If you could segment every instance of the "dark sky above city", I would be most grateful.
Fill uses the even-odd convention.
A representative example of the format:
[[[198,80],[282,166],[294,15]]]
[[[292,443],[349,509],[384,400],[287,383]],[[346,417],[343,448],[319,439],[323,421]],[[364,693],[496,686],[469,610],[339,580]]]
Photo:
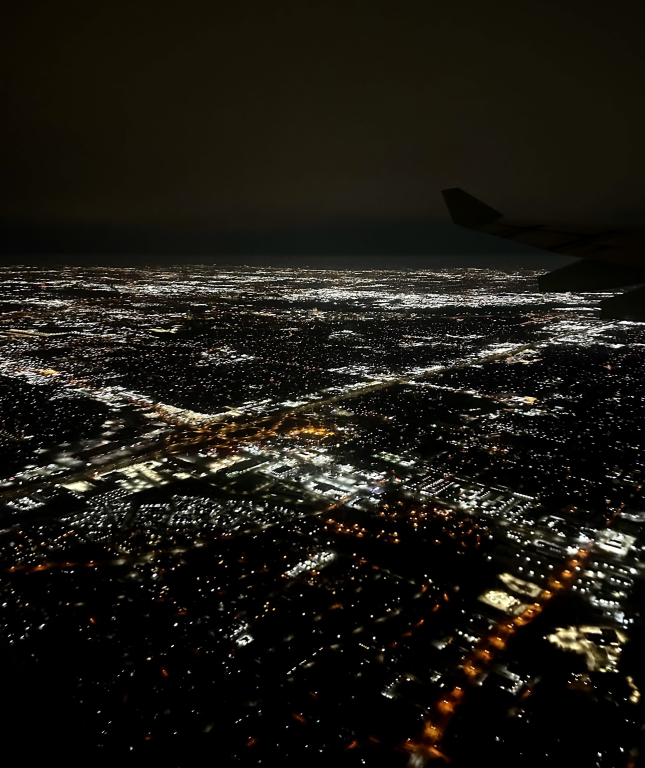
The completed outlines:
[[[596,219],[643,223],[645,107],[645,6],[641,0],[535,0],[531,2],[463,0],[238,0],[234,2],[146,0],[25,0],[5,8],[1,49],[4,87],[1,131],[3,262],[17,253],[86,253],[89,265],[105,253],[228,254],[511,254],[522,249],[453,227],[444,210],[440,189],[458,185],[505,213],[541,219]]]

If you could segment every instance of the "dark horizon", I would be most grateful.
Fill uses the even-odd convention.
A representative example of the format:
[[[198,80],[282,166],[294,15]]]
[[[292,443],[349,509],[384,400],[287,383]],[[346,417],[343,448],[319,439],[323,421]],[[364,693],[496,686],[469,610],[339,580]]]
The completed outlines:
[[[250,0],[222,7],[196,0],[183,3],[111,0],[95,5],[69,0],[51,4],[38,0],[8,8],[2,50],[6,69],[0,164],[3,176],[0,230],[0,260],[39,254],[86,254],[90,265],[100,253],[251,254],[392,254],[511,254],[509,250],[451,227],[439,190],[459,186],[506,214],[534,219],[643,222],[643,182],[645,178],[642,30],[645,23],[645,7],[634,0],[619,0],[610,8],[599,2],[519,4],[504,0],[487,7],[469,0],[441,6],[414,0],[395,5],[384,0],[298,3],[280,0],[267,4]]]
[[[268,266],[316,266],[323,268],[368,269],[378,264],[378,268],[415,269],[481,266],[507,268],[552,269],[570,262],[568,258],[541,252],[536,249],[503,241],[456,227],[450,222],[427,219],[405,221],[361,222],[254,231],[217,231],[200,228],[138,227],[52,224],[39,226],[0,222],[1,241],[0,264],[51,263],[88,264],[88,257],[97,265],[193,263]]]

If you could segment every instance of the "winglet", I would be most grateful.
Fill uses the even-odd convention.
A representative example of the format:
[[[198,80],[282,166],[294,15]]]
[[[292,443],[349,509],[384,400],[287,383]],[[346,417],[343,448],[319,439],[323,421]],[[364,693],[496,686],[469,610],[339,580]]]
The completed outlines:
[[[454,223],[467,228],[478,229],[483,226],[502,217],[502,214],[477,199],[460,188],[452,188],[441,191],[451,217]]]

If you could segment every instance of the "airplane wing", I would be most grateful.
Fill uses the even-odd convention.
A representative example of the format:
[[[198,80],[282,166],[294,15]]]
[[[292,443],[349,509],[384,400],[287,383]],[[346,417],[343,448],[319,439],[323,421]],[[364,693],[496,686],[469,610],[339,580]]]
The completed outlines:
[[[562,255],[579,257],[581,261],[553,271],[540,277],[538,281],[541,291],[585,291],[606,290],[645,283],[645,231],[618,227],[596,228],[567,225],[550,226],[544,223],[519,221],[503,215],[458,187],[441,191],[454,224]],[[638,320],[645,320],[645,288],[616,296],[601,303],[601,316],[607,318]]]

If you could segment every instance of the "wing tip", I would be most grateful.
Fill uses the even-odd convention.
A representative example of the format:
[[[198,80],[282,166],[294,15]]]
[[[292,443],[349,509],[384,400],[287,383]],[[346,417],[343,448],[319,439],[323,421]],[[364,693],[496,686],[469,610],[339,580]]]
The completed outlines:
[[[442,189],[442,194],[450,215],[455,224],[468,228],[477,229],[502,217],[502,214],[460,188]]]

